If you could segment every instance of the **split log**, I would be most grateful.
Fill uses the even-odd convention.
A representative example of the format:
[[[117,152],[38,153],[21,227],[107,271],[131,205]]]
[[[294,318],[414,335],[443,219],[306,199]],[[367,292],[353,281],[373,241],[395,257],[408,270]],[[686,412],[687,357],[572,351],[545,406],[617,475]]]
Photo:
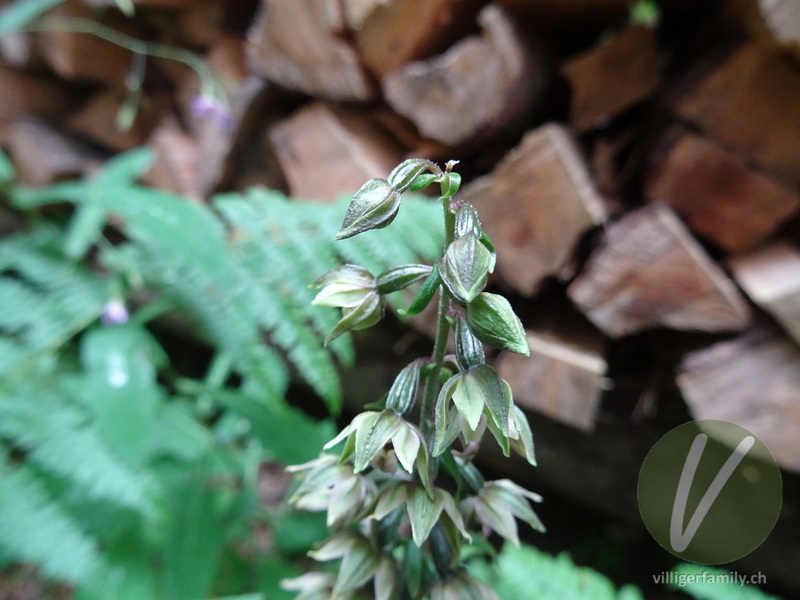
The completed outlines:
[[[114,90],[108,90],[99,93],[94,96],[67,120],[66,127],[70,132],[87,138],[96,143],[116,151],[124,151],[144,144],[153,129],[156,111],[147,101],[138,107],[134,121],[127,129],[123,129],[118,121],[119,112],[126,98],[126,92]]]
[[[34,34],[30,33],[18,32],[8,32],[0,37],[0,59],[7,65],[16,69],[23,70],[35,70],[41,68],[44,64],[41,56],[36,46]]]
[[[403,158],[403,150],[395,145],[382,129],[362,111],[329,106],[323,103],[314,103],[302,109],[287,119],[273,126],[269,132],[269,138],[286,177],[291,195],[296,197],[326,201],[331,201],[358,190],[364,182],[372,178],[385,177]]]
[[[19,72],[0,64],[0,122],[9,121],[22,116],[49,118],[59,117],[69,111],[75,104],[78,98],[77,90],[69,85],[44,76]]]
[[[477,15],[483,34],[466,38],[441,55],[426,61],[412,62],[389,74],[382,82],[387,102],[398,112],[414,123],[423,135],[451,146],[477,141],[520,124],[531,112],[539,100],[545,81],[545,73],[533,55],[524,47],[512,22],[501,9],[490,4]]]
[[[725,273],[715,264],[668,206],[655,204],[639,209],[608,228],[601,246],[591,255],[584,270],[568,288],[568,295],[592,322],[612,337],[619,337],[642,330],[657,327],[714,332],[741,330],[749,324],[750,313],[746,303]]]
[[[650,170],[644,189],[645,196],[651,201],[664,202],[676,209],[685,219],[693,231],[731,253],[741,253],[755,248],[800,207],[800,198],[793,192],[750,167],[736,155],[708,139],[690,134],[679,134],[671,139],[654,154],[654,167]]]
[[[467,31],[473,28],[474,19],[482,3],[478,0],[347,0],[348,14],[356,16],[356,22],[352,21],[356,43],[365,65],[380,79],[408,62],[429,57],[446,49]]]
[[[492,173],[476,180],[464,188],[462,196],[477,207],[488,235],[492,238],[498,253],[497,272],[511,288],[524,295],[533,295],[544,278],[559,274],[569,263],[578,240],[589,229],[604,222],[607,217],[604,204],[594,188],[583,157],[570,135],[562,126],[551,123],[526,134],[521,143],[500,162]]]
[[[62,78],[69,81],[97,83],[124,88],[125,75],[131,70],[132,53],[128,50],[94,35],[56,29],[40,32],[37,36],[37,49],[51,69]],[[73,1],[56,6],[47,14],[53,17],[80,18],[92,19],[92,12],[88,7]]]
[[[606,383],[605,376],[607,365],[604,356],[604,337],[595,330],[576,336],[568,336],[561,332],[530,330],[526,333],[531,352],[530,358],[510,353],[501,353],[496,363],[499,373],[512,386],[515,403],[523,408],[541,413],[555,420],[584,431],[590,431],[594,429],[603,390]]]
[[[261,75],[289,89],[330,100],[368,100],[374,96],[374,86],[361,66],[358,54],[345,38],[347,23],[340,3],[315,0],[271,0],[263,2],[248,35],[248,53],[252,69]]]
[[[678,384],[695,419],[717,419],[733,422],[753,432],[767,445],[782,469],[800,473],[800,442],[796,432],[800,429],[800,404],[796,401],[800,395],[800,349],[778,331],[768,326],[761,326],[736,339],[725,341],[687,355],[681,364]]]
[[[785,43],[797,44],[800,43],[800,11],[800,7],[795,0],[757,0],[765,22],[768,29],[777,41]]]
[[[230,98],[230,113],[226,115],[209,115],[205,117],[193,117],[192,128],[199,146],[198,161],[198,169],[200,180],[200,189],[203,195],[211,194],[221,189],[233,187],[242,167],[242,155],[257,146],[259,152],[263,150],[259,137],[270,112],[277,118],[286,110],[283,106],[285,95],[273,85],[257,77],[252,77]],[[263,173],[270,183],[276,183],[274,171]]]
[[[772,315],[795,340],[800,342],[800,251],[795,247],[784,242],[778,242],[753,253],[734,258],[729,264],[735,279],[752,301]]]
[[[572,127],[581,132],[605,125],[616,116],[653,93],[660,84],[662,67],[655,30],[640,26],[628,28],[590,51],[567,62],[561,69],[571,88],[570,115],[569,120]]]
[[[201,187],[198,160],[199,149],[196,141],[190,136],[183,132],[175,120],[170,118],[163,121],[155,130],[147,143],[154,153],[155,158],[150,168],[143,178],[145,183],[159,189],[195,200],[203,199],[203,193]]]
[[[720,65],[678,95],[672,106],[678,115],[708,132],[712,137],[737,150],[765,169],[793,184],[800,182],[800,106],[796,99],[800,96],[800,71],[786,59],[774,51],[755,44],[746,44],[737,49]]]
[[[66,136],[43,122],[32,119],[20,119],[15,122],[11,129],[8,142],[8,150],[17,171],[18,179],[21,183],[36,186],[43,186],[59,181],[84,176],[100,167],[106,157],[74,139]]]

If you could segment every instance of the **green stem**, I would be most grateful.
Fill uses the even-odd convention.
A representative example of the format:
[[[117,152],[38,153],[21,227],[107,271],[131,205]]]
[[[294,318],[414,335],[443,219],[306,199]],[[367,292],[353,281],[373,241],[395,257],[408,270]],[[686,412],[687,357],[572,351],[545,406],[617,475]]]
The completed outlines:
[[[449,331],[450,327],[446,317],[450,308],[451,296],[445,285],[441,285],[439,293],[439,304],[437,316],[437,327],[432,358],[433,362],[433,367],[425,383],[421,412],[420,423],[423,434],[428,440],[431,427],[434,404],[440,387],[439,381],[446,351]],[[455,216],[449,209],[450,199],[442,198],[444,216],[445,238],[444,251],[454,239],[455,221]]]
[[[202,59],[190,51],[153,42],[146,42],[122,33],[90,19],[66,17],[46,17],[40,22],[26,25],[25,30],[30,31],[66,31],[92,35],[129,50],[136,54],[178,61],[184,63],[196,72],[201,81],[201,86],[204,93],[212,93],[216,87],[214,79],[209,67]]]

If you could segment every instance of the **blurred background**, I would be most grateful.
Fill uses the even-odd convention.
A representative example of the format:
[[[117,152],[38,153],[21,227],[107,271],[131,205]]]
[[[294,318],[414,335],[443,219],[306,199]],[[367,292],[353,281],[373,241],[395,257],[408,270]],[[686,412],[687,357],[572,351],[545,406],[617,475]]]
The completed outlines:
[[[499,254],[491,287],[509,296],[527,331],[531,357],[499,353],[491,358],[531,420],[539,466],[504,458],[492,447],[477,459],[486,473],[510,478],[545,497],[538,511],[549,532],[523,532],[523,549],[502,551],[499,568],[483,572],[503,598],[800,598],[800,215],[800,2],[779,0],[16,0],[0,9],[0,599],[291,599],[277,583],[308,568],[305,552],[325,535],[324,516],[293,513],[284,502],[293,480],[283,467],[312,459],[355,411],[381,398],[406,362],[431,350],[431,317],[402,319],[392,311],[380,325],[322,348],[322,339],[338,318],[333,309],[311,308],[309,282],[342,262],[360,263],[376,272],[400,263],[434,260],[441,252],[440,211],[422,198],[410,198],[386,233],[333,243],[350,195],[371,177],[383,177],[405,157],[460,161],[461,197],[474,203]],[[664,572],[695,572],[656,544],[641,520],[636,498],[638,473],[650,447],[668,431],[692,419],[722,419],[742,425],[765,441],[783,472],[783,505],[776,527],[757,551],[721,568],[766,578],[759,588],[720,585],[670,586],[653,579]]]

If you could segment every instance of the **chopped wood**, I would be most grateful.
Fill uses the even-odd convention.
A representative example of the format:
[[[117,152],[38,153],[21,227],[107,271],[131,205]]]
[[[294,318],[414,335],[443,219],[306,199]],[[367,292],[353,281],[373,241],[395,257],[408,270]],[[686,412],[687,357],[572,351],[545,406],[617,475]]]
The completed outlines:
[[[61,77],[69,81],[99,83],[124,89],[125,77],[131,69],[132,53],[128,50],[101,38],[87,33],[79,33],[62,29],[51,29],[37,34],[37,49],[51,69]],[[55,7],[47,14],[53,17],[82,18],[92,19],[92,14],[89,8],[77,2],[66,2]],[[114,27],[112,23],[103,23],[107,26]]]
[[[444,50],[461,37],[465,31],[474,28],[474,18],[483,2],[476,0],[348,0],[347,5],[349,14],[369,12],[360,24],[356,20],[354,36],[364,63],[371,72],[380,78],[411,61],[422,59]],[[373,8],[358,8],[370,4],[379,4]]]
[[[41,56],[36,47],[35,38],[33,34],[20,32],[9,32],[0,36],[0,59],[7,65],[19,70],[33,70],[41,68],[44,64]]]
[[[635,26],[624,30],[599,46],[569,61],[561,69],[571,88],[570,123],[577,131],[585,131],[605,125],[616,116],[653,93],[661,82],[662,61],[659,52],[656,33],[651,27]]]
[[[240,171],[242,155],[255,145],[260,146],[259,136],[270,113],[274,113],[273,119],[283,113],[284,94],[273,85],[257,77],[251,77],[236,92],[230,99],[229,113],[202,117],[193,117],[192,124],[199,147],[198,164],[201,191],[205,196],[227,186],[233,186]]]
[[[476,206],[488,235],[492,238],[498,253],[497,272],[511,288],[524,295],[532,295],[545,277],[556,275],[569,263],[578,240],[589,229],[604,222],[607,217],[604,204],[593,186],[584,158],[566,129],[552,122],[526,134],[521,143],[500,162],[492,173],[476,180],[464,188],[462,196]]]
[[[17,171],[18,179],[21,183],[36,186],[43,186],[59,181],[84,176],[101,166],[106,157],[74,139],[67,136],[41,121],[33,119],[19,119],[12,125],[8,141],[8,150]]]
[[[680,213],[693,231],[731,253],[741,253],[752,249],[761,243],[783,222],[798,210],[800,200],[797,193],[783,186],[749,166],[735,154],[706,138],[691,134],[681,134],[669,142],[667,149],[658,151],[644,188],[645,195],[650,201],[666,202]]]
[[[768,29],[775,39],[780,42],[796,44],[800,43],[800,7],[795,0],[757,0]]]
[[[251,66],[256,72],[289,89],[331,100],[368,100],[374,96],[374,86],[362,68],[358,54],[345,38],[346,20],[339,2],[321,2],[317,0],[270,0],[263,2],[248,35],[248,50]]]
[[[786,59],[776,52],[756,44],[745,44],[732,53],[723,63],[678,95],[673,108],[683,118],[698,126],[723,143],[741,152],[755,163],[794,184],[800,182],[800,110],[800,71]]]
[[[403,152],[378,125],[361,111],[327,105],[323,103],[313,103],[270,129],[269,136],[288,183],[291,196],[326,201],[331,201],[356,191],[369,179],[386,176],[403,158]]]
[[[14,70],[0,64],[0,122],[9,121],[24,115],[45,118],[59,117],[69,111],[75,104],[78,98],[77,92],[71,85],[37,74],[29,74]]]
[[[497,369],[514,391],[515,403],[525,409],[537,411],[553,419],[584,431],[590,431],[594,429],[604,387],[607,366],[604,356],[604,338],[595,330],[578,337],[569,337],[550,331],[526,331],[531,353],[530,357],[504,352],[497,360]]]
[[[143,178],[145,183],[162,190],[187,197],[196,200],[202,199],[203,195],[200,185],[200,177],[198,161],[198,144],[194,139],[182,130],[174,119],[168,118],[157,127],[150,138],[149,145],[155,156],[153,163]]]
[[[415,124],[423,135],[452,146],[476,141],[508,128],[529,114],[537,102],[545,82],[544,72],[535,63],[535,57],[526,51],[511,21],[501,9],[490,4],[479,13],[478,21],[483,31],[480,36],[469,36],[455,45],[442,55],[426,61],[412,62],[388,75],[382,82],[387,102],[399,113],[405,116]]]
[[[789,471],[800,472],[800,444],[796,433],[800,430],[800,403],[796,402],[800,394],[800,349],[773,327],[761,326],[735,339],[718,343],[687,355],[682,362],[677,381],[694,419],[717,419],[735,423],[753,432],[768,446],[780,466]]]
[[[795,340],[800,342],[800,251],[794,246],[784,242],[778,242],[752,253],[734,258],[729,263],[734,278],[751,300],[772,315]]]
[[[744,300],[726,274],[716,265],[692,236],[671,209],[664,205],[653,204],[629,214],[606,230],[604,240],[590,257],[583,271],[568,289],[568,295],[592,322],[612,337],[619,337],[649,328],[664,327],[681,330],[716,331],[738,331],[749,325],[750,313]]]
[[[136,115],[130,127],[124,129],[118,121],[120,110],[127,98],[126,92],[112,89],[100,92],[94,96],[77,111],[70,116],[66,123],[66,127],[70,132],[85,137],[98,144],[116,151],[124,151],[144,144],[154,127],[155,109],[148,103],[141,104],[136,110]]]

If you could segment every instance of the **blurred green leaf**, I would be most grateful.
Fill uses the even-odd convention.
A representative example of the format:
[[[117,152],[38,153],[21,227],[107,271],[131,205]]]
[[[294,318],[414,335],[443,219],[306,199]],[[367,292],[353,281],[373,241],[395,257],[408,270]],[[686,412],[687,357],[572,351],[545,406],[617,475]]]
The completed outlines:
[[[59,4],[65,0],[15,0],[12,4],[0,12],[0,36],[16,31],[20,30],[43,13],[50,8]]]

